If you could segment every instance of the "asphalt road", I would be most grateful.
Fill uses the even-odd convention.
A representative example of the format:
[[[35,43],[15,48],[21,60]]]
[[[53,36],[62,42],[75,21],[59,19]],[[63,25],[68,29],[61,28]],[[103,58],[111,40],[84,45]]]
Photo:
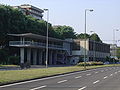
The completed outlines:
[[[39,79],[29,81],[18,83],[11,84],[2,86],[0,86],[0,90],[120,90],[120,67],[106,67],[104,68],[99,68],[90,70],[82,71],[74,73],[73,73],[62,75],[51,77]]]

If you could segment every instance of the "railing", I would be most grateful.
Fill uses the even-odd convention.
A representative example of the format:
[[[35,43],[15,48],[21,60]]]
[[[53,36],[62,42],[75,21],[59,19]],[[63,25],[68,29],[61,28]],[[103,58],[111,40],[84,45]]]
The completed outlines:
[[[23,46],[30,46],[43,47],[45,48],[47,46],[45,45],[47,44],[38,42],[26,41],[21,42],[23,41],[10,41],[9,44],[9,46],[16,46],[20,47]],[[49,43],[48,48],[50,48],[63,49],[63,47],[59,45],[56,45],[50,44]]]

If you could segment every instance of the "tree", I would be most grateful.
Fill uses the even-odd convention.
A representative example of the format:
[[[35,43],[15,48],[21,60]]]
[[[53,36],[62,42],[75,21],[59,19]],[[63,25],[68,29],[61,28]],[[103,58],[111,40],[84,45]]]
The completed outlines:
[[[71,38],[76,38],[76,35],[73,28],[69,26],[63,25],[65,26],[56,25],[58,26],[53,26],[54,31],[60,36],[58,37],[62,39]]]
[[[86,36],[86,39],[90,38],[90,35],[88,34],[84,35],[86,34],[82,33],[81,34],[77,34],[77,39],[85,39]]]
[[[120,59],[120,47],[118,47],[117,50],[117,58]]]
[[[90,38],[90,39],[98,42],[102,42],[102,41],[96,33],[95,33],[91,35]]]

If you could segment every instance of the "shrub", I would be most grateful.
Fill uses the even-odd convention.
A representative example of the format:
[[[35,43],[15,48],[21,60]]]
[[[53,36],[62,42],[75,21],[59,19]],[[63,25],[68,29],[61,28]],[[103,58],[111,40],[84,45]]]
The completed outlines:
[[[94,66],[99,65],[103,65],[103,62],[86,62],[86,66]],[[83,62],[81,62],[76,65],[78,66],[84,66],[85,63]]]
[[[9,64],[18,65],[19,63],[19,56],[10,56],[9,59]]]

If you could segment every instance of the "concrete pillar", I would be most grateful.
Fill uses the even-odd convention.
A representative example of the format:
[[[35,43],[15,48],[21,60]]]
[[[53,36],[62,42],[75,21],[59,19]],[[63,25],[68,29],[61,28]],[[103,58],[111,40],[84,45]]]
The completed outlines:
[[[62,56],[62,63],[65,63],[64,58],[65,58],[63,53]]]
[[[31,48],[27,48],[27,62],[30,63],[31,61]]]
[[[24,63],[24,48],[20,48],[20,63]]]
[[[58,64],[57,63],[56,60],[57,62],[57,50],[54,54],[54,65]]]
[[[33,52],[33,65],[37,65],[37,49],[34,49]]]
[[[39,59],[38,63],[39,65],[42,64],[42,52],[43,54],[42,50],[39,50],[39,55],[38,53],[39,57],[38,59]]]
[[[52,65],[52,57],[53,51],[50,51],[49,54],[49,64]]]

